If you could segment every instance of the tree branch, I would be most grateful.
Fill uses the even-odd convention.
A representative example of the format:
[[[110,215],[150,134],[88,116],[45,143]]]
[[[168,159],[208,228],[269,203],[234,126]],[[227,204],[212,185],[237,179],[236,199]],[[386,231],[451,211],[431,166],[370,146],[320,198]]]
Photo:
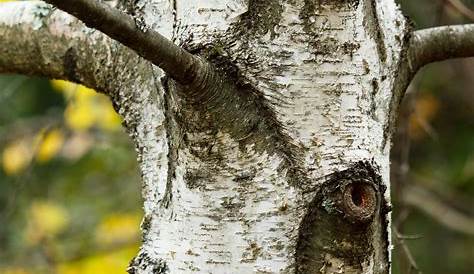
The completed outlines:
[[[97,29],[135,51],[141,56],[161,68],[172,78],[181,84],[189,86],[200,91],[204,90],[209,86],[208,82],[212,81],[217,76],[212,71],[206,62],[184,50],[160,34],[151,29],[139,28],[132,17],[100,1],[94,0],[44,0],[47,2],[73,15],[82,21],[89,27]]]
[[[105,91],[110,82],[107,77],[110,73],[106,70],[113,65],[111,55],[116,52],[120,52],[126,49],[99,32],[88,29],[81,22],[62,12],[52,10],[50,6],[40,1],[29,1],[27,2],[9,2],[0,4],[0,73],[12,73],[68,80],[84,84],[90,87]]]
[[[469,20],[474,21],[474,12],[465,5],[459,0],[447,0],[447,3],[450,5],[462,15],[469,19]]]
[[[456,58],[470,57],[474,57],[474,24],[447,26],[424,29],[409,33],[401,40],[405,41],[406,53],[402,57],[393,86],[392,91],[394,97],[389,120],[388,128],[394,130],[397,120],[399,107],[407,89],[410,83],[420,68],[430,63]]]
[[[466,25],[446,26],[419,30],[414,32],[409,43],[408,54],[408,64],[414,75],[419,68],[420,68],[427,64],[454,58],[470,57],[474,57],[474,24],[468,24]]]
[[[407,185],[403,192],[402,198],[403,202],[418,209],[428,215],[439,223],[453,230],[470,235],[474,235],[474,219],[466,214],[454,209],[441,199],[427,190],[419,186]]]
[[[392,228],[395,235],[394,234],[394,238],[395,242],[399,244],[401,248],[401,250],[404,254],[406,259],[408,262],[409,266],[408,273],[411,273],[411,270],[416,270],[416,273],[421,273],[415,259],[414,258],[410,250],[406,244],[405,241],[406,237],[405,237],[399,232],[397,227],[393,226]]]
[[[278,136],[273,139],[268,138],[263,142],[280,142],[284,140],[272,112],[264,103],[261,95],[250,86],[240,85],[225,75],[216,70],[214,66],[209,62],[189,53],[153,30],[138,26],[132,17],[97,0],[43,0],[75,16],[88,26],[101,31],[105,34],[133,50],[139,55],[162,69],[180,85],[177,90],[188,102],[197,106],[202,110],[206,111],[206,115],[212,116],[216,123],[226,127],[235,139],[247,138],[258,131],[262,134],[273,136]],[[235,123],[235,121],[245,121],[245,123]]]

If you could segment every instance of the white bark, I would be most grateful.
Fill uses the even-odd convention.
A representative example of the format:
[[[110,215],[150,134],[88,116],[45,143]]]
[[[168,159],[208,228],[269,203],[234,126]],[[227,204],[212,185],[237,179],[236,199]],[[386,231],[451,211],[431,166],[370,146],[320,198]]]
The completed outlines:
[[[223,1],[140,1],[147,25],[160,26],[154,18],[175,18],[174,39],[191,50],[206,48],[218,52],[238,67],[242,76],[241,80],[254,86],[262,94],[281,125],[285,145],[296,147],[297,153],[268,148],[262,149],[243,137],[237,139],[225,129],[215,125],[196,110],[184,110],[190,106],[174,97],[171,86],[168,90],[168,120],[163,122],[168,129],[168,145],[158,142],[155,133],[143,138],[143,168],[145,187],[144,245],[132,268],[137,273],[151,273],[151,269],[168,269],[170,273],[292,273],[296,271],[298,239],[304,217],[315,194],[315,187],[323,185],[329,174],[349,168],[359,161],[370,162],[382,176],[381,184],[389,188],[389,113],[393,98],[392,87],[406,29],[405,21],[393,1],[376,1],[374,10],[369,1],[343,1],[332,5],[328,0],[311,11],[307,5],[310,1],[285,1],[279,8],[279,1],[269,1],[266,12],[256,1],[227,0]],[[386,253],[388,241],[383,215],[374,220],[372,240],[374,247],[362,262],[350,265],[342,254],[317,254],[320,268],[310,271],[325,273],[385,273],[389,270]],[[254,20],[248,30],[240,20]],[[171,25],[160,30],[161,33],[172,34]],[[252,9],[260,9],[254,18],[248,18]],[[303,175],[294,177],[292,168],[301,171]],[[389,203],[388,191],[384,191],[384,200]],[[286,157],[299,157],[293,163]]]

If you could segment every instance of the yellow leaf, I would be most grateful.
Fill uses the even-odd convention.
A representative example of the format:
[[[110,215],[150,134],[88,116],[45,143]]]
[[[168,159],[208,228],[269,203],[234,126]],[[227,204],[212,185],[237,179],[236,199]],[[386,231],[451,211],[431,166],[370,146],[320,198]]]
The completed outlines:
[[[105,130],[111,130],[109,131],[117,130],[121,125],[121,120],[120,116],[116,113],[111,104],[107,98],[103,98],[105,99],[101,107],[101,113],[98,117],[97,123],[99,127]]]
[[[96,117],[93,112],[89,104],[80,102],[75,103],[70,103],[67,107],[64,114],[65,119],[66,123],[71,129],[79,131],[84,131],[90,128],[94,125],[96,121]]]
[[[47,162],[51,159],[58,153],[62,146],[64,142],[64,135],[62,131],[58,129],[54,129],[49,131],[44,134],[40,134],[39,139],[39,143],[36,155],[36,160],[41,163]]]
[[[67,125],[72,129],[78,131],[84,131],[96,125],[100,128],[106,130],[115,130],[119,128],[121,124],[121,120],[117,113],[113,109],[109,100],[105,95],[97,93],[95,90],[88,88],[82,85],[78,85],[70,82],[59,80],[52,80],[51,84],[56,90],[64,92],[65,96],[73,99],[68,105],[64,114]]]
[[[137,253],[138,249],[138,245],[134,244],[114,251],[96,255],[88,257],[79,261],[65,263],[57,265],[56,272],[58,274],[98,274],[121,273],[126,274],[126,269],[128,265],[131,258]]]
[[[139,238],[139,230],[141,217],[140,214],[111,214],[113,215],[106,216],[98,226],[95,233],[96,241],[100,244],[104,245],[117,243],[134,240]]]
[[[92,103],[89,101],[92,100],[99,95],[95,90],[88,88],[82,85],[78,85],[77,89],[74,95],[75,95],[75,98],[76,102]]]
[[[31,273],[26,270],[26,269],[19,267],[8,267],[6,268],[0,268],[0,273],[5,274],[28,274]],[[1,3],[2,0],[0,0]]]
[[[69,217],[67,211],[62,207],[60,205],[50,201],[34,201],[29,210],[29,215],[28,224],[25,233],[25,237],[28,244],[35,245],[39,243],[46,238],[52,238],[66,229],[69,223]]]
[[[65,93],[64,94],[64,96],[68,98],[72,96],[77,88],[78,85],[74,83],[62,80],[51,80],[50,82],[52,86],[56,91]]]
[[[19,173],[27,167],[31,160],[33,151],[26,141],[22,140],[23,141],[17,141],[7,146],[4,150],[2,156],[2,161],[4,172],[8,175],[14,175]]]

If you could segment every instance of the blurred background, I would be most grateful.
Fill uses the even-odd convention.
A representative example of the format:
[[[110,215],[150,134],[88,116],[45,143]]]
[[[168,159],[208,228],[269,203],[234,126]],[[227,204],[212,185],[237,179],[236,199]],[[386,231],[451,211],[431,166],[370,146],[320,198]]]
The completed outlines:
[[[61,274],[95,274],[124,273],[129,261],[137,252],[140,240],[139,227],[141,216],[140,180],[133,146],[122,128],[120,119],[115,113],[107,97],[87,88],[68,82],[3,74],[0,78],[0,274],[56,273]],[[420,273],[447,274],[474,273],[474,58],[429,65],[419,73],[408,90],[399,119],[399,129],[395,136],[392,157],[392,188],[394,208],[393,223],[394,273]],[[413,21],[415,28],[474,22],[474,0],[401,0],[402,9]]]
[[[404,99],[399,119],[399,127],[394,139],[391,163],[391,175],[394,210],[393,219],[394,273],[474,274],[474,58],[470,58],[431,64],[420,71],[410,86]],[[452,24],[474,23],[474,0],[400,0],[401,8],[412,20],[416,29]]]

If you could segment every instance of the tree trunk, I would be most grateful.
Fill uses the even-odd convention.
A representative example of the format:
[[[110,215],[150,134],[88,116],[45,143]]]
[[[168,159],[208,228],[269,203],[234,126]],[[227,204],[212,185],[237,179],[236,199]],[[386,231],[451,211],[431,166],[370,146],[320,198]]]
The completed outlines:
[[[430,62],[474,55],[474,25],[439,28],[413,33],[393,0],[165,0],[107,1],[78,0],[72,1],[45,0],[77,16],[87,24],[103,31],[116,41],[43,3],[32,1],[4,4],[0,8],[0,73],[11,72],[71,80],[99,90],[110,96],[136,146],[143,181],[144,217],[142,224],[143,245],[128,269],[129,273],[141,274],[162,273],[390,273],[390,223],[389,162],[390,140],[403,92],[417,69]],[[107,6],[116,5],[129,16]],[[162,37],[166,37],[189,52],[184,51]]]
[[[388,273],[390,268],[389,201],[389,155],[394,106],[399,103],[393,89],[406,31],[406,24],[393,1],[348,0],[330,1],[298,0],[289,1],[227,0],[155,0],[127,6],[128,11],[139,21],[165,35],[189,51],[211,61],[218,70],[238,86],[238,98],[231,98],[225,91],[214,94],[197,94],[165,77],[159,68],[151,68],[117,93],[115,102],[137,147],[143,178],[143,190],[145,217],[142,224],[144,242],[139,255],[131,263],[129,273]],[[127,97],[126,90],[145,83],[144,92]]]

